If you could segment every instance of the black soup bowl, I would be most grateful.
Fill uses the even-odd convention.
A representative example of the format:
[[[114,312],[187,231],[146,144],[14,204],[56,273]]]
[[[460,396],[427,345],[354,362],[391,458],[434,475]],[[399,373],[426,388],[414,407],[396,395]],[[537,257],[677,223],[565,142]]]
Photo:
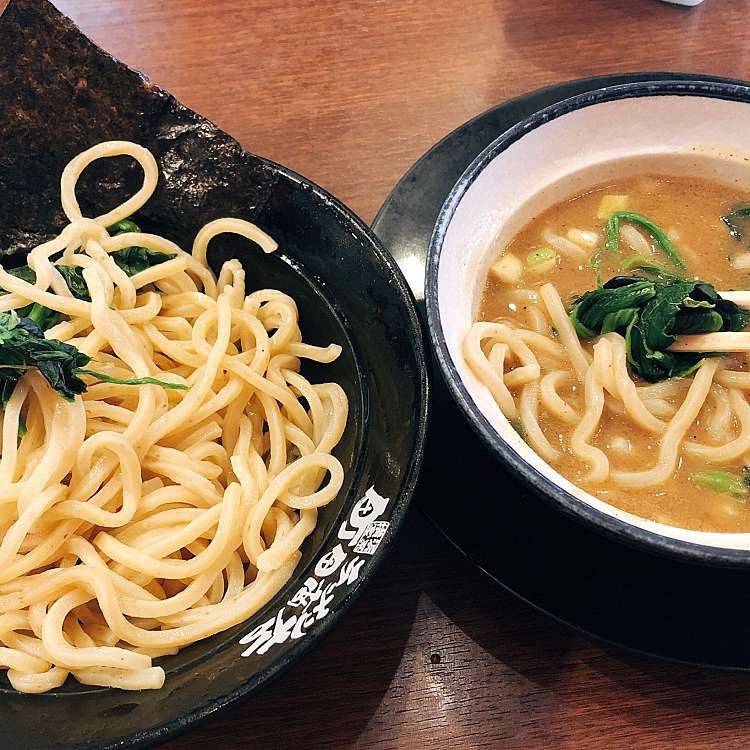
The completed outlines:
[[[43,0],[13,0],[0,20],[0,103],[7,114],[0,129],[0,243],[6,264],[23,261],[23,251],[60,230],[59,178],[66,161],[97,142],[117,139],[134,141],[150,149],[159,163],[160,178],[156,193],[136,218],[146,231],[155,231],[188,248],[201,225],[224,215],[251,220],[277,240],[280,250],[268,256],[245,241],[224,235],[212,241],[207,258],[216,271],[226,258],[238,257],[245,267],[248,291],[270,287],[289,293],[297,301],[304,340],[316,344],[340,343],[344,352],[333,365],[304,364],[303,371],[313,382],[336,381],[345,389],[351,407],[346,430],[335,452],[345,470],[345,482],[337,498],[320,511],[317,527],[302,546],[302,558],[289,584],[248,621],[157,661],[166,671],[165,685],[157,691],[129,692],[80,685],[71,680],[55,691],[41,695],[19,695],[0,672],[0,746],[5,750],[137,747],[152,744],[256,689],[290,665],[337,622],[373,574],[392,543],[410,501],[420,467],[426,423],[428,387],[422,338],[413,299],[399,268],[367,226],[349,209],[314,183],[284,167],[244,151],[232,138],[91,43],[73,24]],[[124,158],[90,166],[79,183],[78,196],[85,215],[95,216],[132,194],[140,178],[139,168]]]
[[[651,81],[610,86],[575,96],[539,111],[497,137],[463,173],[443,205],[431,239],[426,270],[425,293],[429,332],[442,375],[459,409],[491,452],[513,475],[552,506],[603,533],[644,550],[700,564],[750,567],[750,534],[693,531],[659,523],[622,511],[580,489],[543,461],[516,433],[488,392],[469,369],[461,352],[462,341],[475,318],[486,273],[497,254],[531,219],[559,201],[608,180],[643,173],[644,164],[657,173],[701,177],[744,186],[750,185],[750,136],[746,127],[750,110],[750,87],[726,82],[706,82],[698,79]]]

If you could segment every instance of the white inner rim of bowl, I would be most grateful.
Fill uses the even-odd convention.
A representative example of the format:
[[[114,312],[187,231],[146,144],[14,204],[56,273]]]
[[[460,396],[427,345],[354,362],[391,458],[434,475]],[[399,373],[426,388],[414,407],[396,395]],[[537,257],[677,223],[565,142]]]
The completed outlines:
[[[584,107],[544,124],[526,134],[489,162],[460,200],[445,233],[438,271],[438,303],[443,333],[451,360],[473,401],[502,439],[526,462],[583,503],[631,525],[671,538],[718,548],[750,549],[750,533],[727,533],[694,531],[657,523],[619,509],[580,489],[547,464],[517,435],[489,393],[468,368],[461,353],[461,344],[475,317],[487,270],[499,252],[532,218],[564,198],[612,178],[648,172],[667,175],[697,176],[750,188],[750,130],[747,125],[750,107],[744,103],[699,96],[662,95],[615,100]]]

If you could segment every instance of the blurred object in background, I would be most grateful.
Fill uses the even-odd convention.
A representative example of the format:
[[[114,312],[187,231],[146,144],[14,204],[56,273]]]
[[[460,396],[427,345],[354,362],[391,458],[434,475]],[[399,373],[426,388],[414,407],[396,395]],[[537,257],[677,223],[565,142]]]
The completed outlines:
[[[662,2],[665,2],[687,6],[696,6],[703,2],[703,0],[662,0]]]

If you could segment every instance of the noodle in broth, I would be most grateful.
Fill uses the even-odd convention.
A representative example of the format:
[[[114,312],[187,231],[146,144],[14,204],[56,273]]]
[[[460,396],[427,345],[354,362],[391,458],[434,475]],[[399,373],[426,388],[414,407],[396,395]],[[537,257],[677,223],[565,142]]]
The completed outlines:
[[[562,202],[535,218],[506,246],[490,272],[483,291],[478,318],[464,341],[464,356],[471,369],[492,394],[500,409],[539,455],[577,485],[613,505],[646,518],[679,527],[710,531],[750,531],[750,496],[743,484],[750,458],[750,374],[745,354],[706,358],[692,375],[649,383],[636,376],[628,362],[625,338],[615,331],[582,342],[568,315],[572,302],[595,286],[595,272],[588,259],[605,241],[606,216],[621,209],[642,213],[665,229],[684,260],[689,278],[699,277],[721,290],[748,289],[746,245],[732,236],[720,218],[738,205],[750,205],[750,195],[734,187],[697,179],[644,175],[600,186]],[[624,222],[618,230],[623,253],[643,255],[651,262],[668,265],[649,233]],[[737,475],[736,493],[714,491],[699,480],[712,479],[717,473]],[[605,268],[604,281],[617,271]]]

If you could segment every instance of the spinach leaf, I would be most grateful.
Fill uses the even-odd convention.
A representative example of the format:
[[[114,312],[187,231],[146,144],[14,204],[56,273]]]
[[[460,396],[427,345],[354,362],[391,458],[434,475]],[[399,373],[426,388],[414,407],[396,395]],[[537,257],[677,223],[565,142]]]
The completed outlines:
[[[108,233],[112,236],[124,233],[135,232],[141,232],[140,228],[136,223],[129,219],[124,219],[119,222],[107,228]]]
[[[27,265],[25,265],[20,267],[9,269],[5,272],[33,285],[36,280],[35,272]]]
[[[88,289],[83,278],[81,267],[73,267],[55,263],[55,267],[61,274],[73,296],[80,300],[90,301]],[[36,273],[27,265],[7,270],[8,273],[31,284],[35,284],[36,280]],[[6,294],[5,290],[0,289],[0,294]]]
[[[640,255],[631,255],[624,259],[621,264],[622,271],[630,271],[634,269],[643,269],[657,274],[670,275],[665,269],[652,261],[650,259]]]
[[[741,330],[750,323],[750,312],[719,296],[713,286],[701,281],[689,281],[664,273],[645,272],[637,275],[617,276],[609,280],[600,288],[585,293],[574,302],[568,314],[580,339],[587,339],[616,330],[625,336],[628,361],[634,371],[645,380],[652,382],[688,374],[698,367],[705,354],[674,352],[667,351],[680,334]]]
[[[71,345],[52,339],[45,339],[42,329],[30,318],[19,318],[15,311],[0,314],[0,380],[3,406],[11,394],[15,385],[27,370],[36,368],[63,398],[71,400],[86,389],[86,383],[77,376],[76,370],[89,362],[90,358]]]
[[[588,265],[594,270],[596,287],[601,289],[602,285],[601,254],[601,250],[597,250],[589,256]]]
[[[83,269],[80,267],[75,267],[57,264],[55,268],[60,272],[73,296],[81,300],[90,301],[90,297],[86,283],[83,277]]]
[[[716,310],[696,309],[682,308],[678,312],[673,321],[671,327],[671,332],[677,335],[684,334],[708,333],[721,331],[724,326],[724,320],[721,315]]]
[[[152,377],[130,378],[126,379],[113,376],[100,372],[83,368],[77,368],[78,373],[92,376],[103,382],[124,385],[146,385],[144,384],[158,385],[166,389],[177,390],[188,390],[188,386],[181,384],[164,381]]]
[[[141,247],[128,247],[110,254],[115,263],[130,277],[152,266],[160,264],[176,256],[173,254],[154,251]]]
[[[511,421],[511,426],[516,432],[522,440],[526,441],[526,433],[523,424],[520,419],[516,419]]]
[[[631,308],[623,308],[607,314],[602,321],[600,334],[604,334],[615,331],[621,328],[626,328],[637,320],[639,311],[635,306]]]
[[[157,265],[173,258],[174,254],[153,251],[142,247],[132,246],[112,253],[111,257],[115,262],[128,276],[132,276],[152,266]],[[115,236],[126,233],[137,233],[141,231],[138,225],[130,219],[125,219],[111,226],[107,230],[111,236]]]
[[[112,260],[130,277],[150,267],[164,262],[174,257],[174,254],[153,251],[142,247],[129,247],[111,253]],[[54,265],[61,274],[72,295],[79,300],[90,301],[90,296],[83,275],[83,268],[59,264]],[[17,312],[22,317],[31,317],[44,331],[59,321],[60,314],[37,305],[23,308]],[[36,275],[29,265],[6,270],[8,273],[31,284],[36,283]],[[128,218],[107,229],[112,236],[128,232],[140,232],[139,227]],[[5,290],[0,289],[0,294],[6,294]]]
[[[619,253],[619,221],[626,221],[641,227],[650,235],[655,243],[661,250],[665,256],[671,260],[673,264],[679,268],[684,269],[685,265],[680,256],[672,244],[664,230],[644,215],[629,211],[615,211],[609,217],[606,229],[606,250],[611,253]]]
[[[45,307],[37,303],[35,303],[22,310],[29,310],[22,315],[27,317],[38,325],[42,330],[46,330],[57,324],[61,317],[60,313]]]
[[[20,316],[14,311],[0,314],[0,407],[4,406],[10,398],[17,383],[26,371],[35,368],[64,399],[71,400],[86,390],[87,384],[78,376],[82,374],[90,375],[106,381],[127,385],[154,384],[167,388],[187,390],[187,386],[158,380],[154,378],[119,379],[106,374],[84,369],[90,361],[89,357],[71,345],[54,339],[47,339],[38,324],[29,318]]]
[[[639,307],[655,295],[655,282],[635,277],[616,277],[604,284],[602,288],[586,293],[577,300],[569,314],[580,339],[592,338],[600,333],[602,324],[607,316],[625,308]],[[621,280],[627,280],[627,284],[621,284]]]

